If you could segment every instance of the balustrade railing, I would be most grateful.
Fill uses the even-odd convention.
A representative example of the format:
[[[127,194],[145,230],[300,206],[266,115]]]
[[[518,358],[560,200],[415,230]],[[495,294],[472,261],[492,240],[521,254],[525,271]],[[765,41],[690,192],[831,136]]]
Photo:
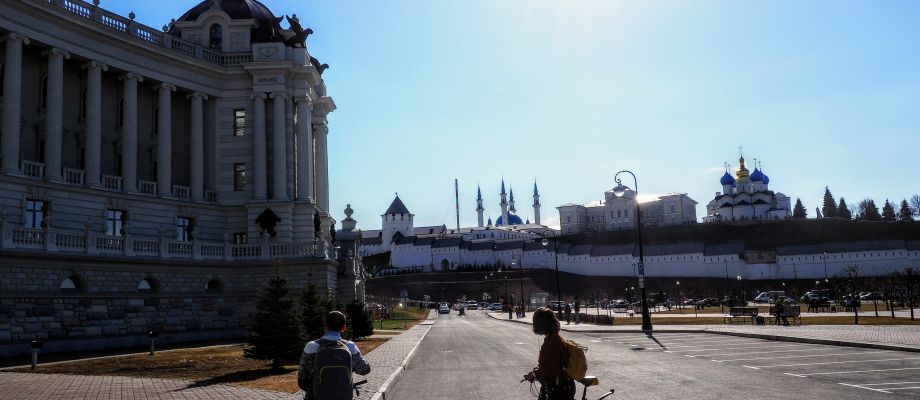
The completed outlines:
[[[84,186],[85,178],[85,171],[76,169],[68,168],[63,168],[65,182],[76,185]]]
[[[237,244],[214,242],[190,242],[170,240],[163,238],[142,238],[131,235],[121,236],[104,235],[85,230],[81,231],[51,228],[39,229],[22,227],[0,222],[0,250],[43,250],[49,253],[80,253],[93,255],[131,257],[135,256],[169,258],[231,261],[240,260],[268,260],[274,258],[323,258],[325,246],[320,244],[302,243],[277,243],[273,240],[252,244]]]
[[[36,178],[40,179],[44,176],[44,172],[45,164],[38,162],[25,160],[21,160],[21,170],[24,175],[31,178]]]
[[[190,199],[190,187],[185,186],[173,185],[172,192],[174,197],[180,199]]]
[[[157,29],[137,23],[131,18],[124,17],[94,5],[85,3],[81,1],[61,0],[44,0],[49,4],[60,7],[78,16],[94,21],[122,34],[130,35],[152,44],[168,48],[213,64],[225,66],[230,65],[239,65],[243,63],[252,61],[252,53],[224,53],[210,49],[203,48],[201,45],[184,40],[178,37],[174,37]]]
[[[105,189],[117,191],[122,191],[122,177],[120,176],[111,175],[103,174],[102,179],[103,177],[103,185]]]
[[[215,203],[217,202],[218,194],[216,191],[206,191],[205,194],[205,200],[210,203]]]
[[[139,182],[139,191],[141,194],[153,196],[157,195],[158,189],[158,183],[156,182],[140,180]]]

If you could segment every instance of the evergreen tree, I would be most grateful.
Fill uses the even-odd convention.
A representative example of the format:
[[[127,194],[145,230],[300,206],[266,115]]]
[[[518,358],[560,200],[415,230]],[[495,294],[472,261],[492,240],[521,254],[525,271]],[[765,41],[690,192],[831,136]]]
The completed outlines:
[[[800,199],[798,197],[795,204],[793,211],[793,219],[807,219],[807,212]]]
[[[837,211],[837,216],[842,218],[851,219],[853,218],[852,214],[849,209],[849,207],[845,201],[845,199],[841,196],[839,203]]]
[[[836,203],[828,187],[826,185],[825,190],[822,212],[824,218],[830,218],[838,216]]]
[[[358,302],[356,298],[346,306],[346,315],[348,319],[348,329],[346,333],[351,340],[368,337],[374,333],[373,320],[369,310],[366,307],[364,303]]]
[[[906,199],[903,199],[900,205],[899,216],[899,221],[913,221],[914,210],[911,208]]]
[[[896,221],[896,217],[895,212],[893,206],[887,198],[882,210],[882,220],[888,222],[892,222]]]
[[[244,354],[246,358],[261,360],[272,360],[272,369],[280,369],[282,361],[295,359],[300,355],[303,344],[301,336],[301,325],[294,310],[294,300],[288,297],[289,289],[286,280],[279,273],[277,269],[268,282],[268,286],[261,289],[256,300],[257,313],[250,331],[249,347],[245,349]]]
[[[865,199],[859,203],[859,220],[872,221],[881,221],[882,219],[881,215],[877,206],[873,199]]]
[[[301,293],[300,302],[301,319],[303,326],[303,330],[306,341],[311,341],[321,338],[324,334],[324,327],[325,309],[314,285],[312,283]]]

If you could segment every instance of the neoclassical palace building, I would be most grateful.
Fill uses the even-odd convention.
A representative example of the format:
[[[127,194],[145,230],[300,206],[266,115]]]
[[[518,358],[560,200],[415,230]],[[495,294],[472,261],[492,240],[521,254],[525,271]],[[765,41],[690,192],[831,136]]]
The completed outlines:
[[[119,16],[100,7],[100,1],[42,0],[0,0],[0,59],[2,123],[0,155],[0,355],[22,352],[22,343],[35,338],[44,339],[51,350],[138,344],[151,329],[174,341],[241,336],[252,310],[252,295],[276,267],[288,276],[295,291],[311,281],[346,298],[357,289],[331,257],[328,168],[327,117],[336,108],[321,76],[327,67],[310,54],[306,44],[310,31],[295,16],[278,16],[256,0],[209,0],[193,6],[187,13],[157,29],[136,22],[135,15]]]

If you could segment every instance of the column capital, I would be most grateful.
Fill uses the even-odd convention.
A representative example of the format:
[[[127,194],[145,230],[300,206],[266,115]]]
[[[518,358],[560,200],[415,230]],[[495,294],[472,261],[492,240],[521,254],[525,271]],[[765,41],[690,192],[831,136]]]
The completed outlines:
[[[81,69],[95,69],[97,68],[102,70],[103,71],[108,71],[108,65],[97,61],[91,61],[87,63],[86,63],[81,66]]]
[[[208,100],[208,95],[195,91],[190,94],[186,95],[186,99],[200,98],[203,100]]]
[[[30,39],[24,35],[20,33],[16,32],[10,32],[10,33],[2,37],[3,42],[4,41],[11,40],[18,40],[23,42],[23,44],[29,45],[30,43]]]
[[[170,84],[166,82],[163,82],[155,87],[158,89],[163,89],[167,90],[171,92],[175,92],[178,88],[174,85]]]
[[[65,59],[69,59],[70,58],[70,54],[68,51],[55,47],[43,52],[42,53],[43,56],[58,55],[62,55]]]
[[[298,106],[303,104],[305,103],[308,108],[308,110],[312,110],[313,109],[313,105],[312,100],[309,96],[296,96],[298,97],[293,97],[293,102],[297,104]]]
[[[258,92],[255,93],[253,93],[250,95],[250,99],[254,99],[252,100],[259,98],[265,100],[267,97],[266,93]]]
[[[143,82],[144,80],[143,76],[140,75],[135,73],[129,73],[131,72],[124,74],[119,77],[119,80],[135,80],[138,82]]]
[[[282,92],[272,92],[269,96],[269,98],[274,99],[280,99],[284,100],[290,97],[286,93]]]

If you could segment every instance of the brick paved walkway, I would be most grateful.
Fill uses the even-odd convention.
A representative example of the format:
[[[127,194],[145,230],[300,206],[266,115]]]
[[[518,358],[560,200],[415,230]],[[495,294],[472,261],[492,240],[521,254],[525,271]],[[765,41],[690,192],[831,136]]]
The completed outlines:
[[[221,384],[205,386],[198,386],[193,382],[177,380],[104,376],[86,376],[0,372],[0,399],[6,400],[47,399],[59,400],[134,399],[217,400],[303,400],[303,392],[293,394]],[[357,379],[368,379],[368,384],[362,386],[361,395],[356,400],[370,399],[426,334],[437,315],[434,309],[428,320],[389,340],[367,355],[373,371],[368,375]]]
[[[920,349],[920,325],[807,325],[786,327],[771,325],[758,326],[750,325],[672,325],[657,325],[654,331],[663,333],[670,331],[728,332],[746,334],[752,334],[835,341],[874,344],[916,349]],[[603,326],[584,324],[562,324],[563,330],[573,332],[641,332],[641,326],[637,325]],[[493,318],[507,320],[507,314],[489,313]],[[522,323],[530,323],[530,318],[517,320]]]

